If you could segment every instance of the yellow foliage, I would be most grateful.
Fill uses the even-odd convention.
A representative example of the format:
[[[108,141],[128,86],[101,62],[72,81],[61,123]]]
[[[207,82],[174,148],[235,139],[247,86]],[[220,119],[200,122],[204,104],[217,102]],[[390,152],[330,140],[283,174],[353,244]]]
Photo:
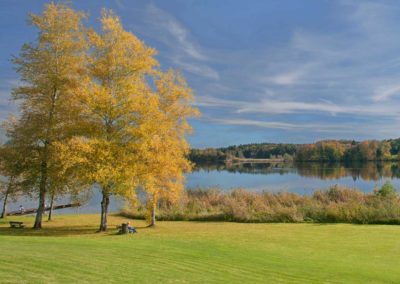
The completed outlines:
[[[76,125],[80,124],[81,112],[80,104],[76,94],[82,92],[86,87],[85,83],[88,79],[86,59],[87,59],[87,50],[86,31],[81,21],[86,17],[83,13],[74,11],[67,5],[50,3],[45,6],[44,12],[40,15],[30,14],[30,21],[39,31],[37,39],[34,43],[23,46],[19,57],[13,59],[14,63],[24,85],[13,90],[13,99],[18,100],[21,113],[17,120],[8,130],[7,134],[12,144],[18,151],[19,155],[18,159],[23,167],[21,171],[22,183],[26,185],[26,189],[38,191],[39,195],[39,206],[35,224],[35,228],[40,228],[46,195],[50,189],[57,188],[64,191],[68,179],[60,174],[58,167],[58,152],[54,149],[54,144],[63,142],[76,134]]]
[[[193,96],[182,75],[172,70],[162,72],[155,57],[156,51],[146,45],[133,34],[124,29],[119,18],[108,10],[103,10],[101,20],[102,29],[100,33],[85,29],[80,21],[86,16],[62,4],[48,4],[42,15],[31,15],[31,21],[40,31],[37,45],[24,45],[21,57],[14,60],[23,79],[28,85],[14,90],[14,99],[22,99],[22,117],[9,133],[15,143],[28,148],[32,164],[36,163],[31,175],[36,177],[44,193],[48,188],[79,186],[87,184],[97,184],[103,193],[101,230],[105,229],[110,194],[117,195],[133,200],[138,185],[147,191],[155,204],[158,197],[176,199],[183,187],[185,171],[189,171],[191,166],[186,158],[189,148],[185,135],[191,131],[187,118],[198,113],[191,105]],[[47,184],[50,180],[53,186]]]

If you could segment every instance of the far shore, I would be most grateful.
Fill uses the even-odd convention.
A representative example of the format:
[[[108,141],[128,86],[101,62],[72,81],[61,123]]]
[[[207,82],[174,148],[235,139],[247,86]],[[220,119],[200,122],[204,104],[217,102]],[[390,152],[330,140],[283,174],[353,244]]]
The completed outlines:
[[[236,158],[228,159],[227,158],[226,163],[273,163],[282,162],[286,161],[282,158],[278,158],[270,159],[271,158],[266,159],[262,159],[246,158],[238,158],[234,157]]]

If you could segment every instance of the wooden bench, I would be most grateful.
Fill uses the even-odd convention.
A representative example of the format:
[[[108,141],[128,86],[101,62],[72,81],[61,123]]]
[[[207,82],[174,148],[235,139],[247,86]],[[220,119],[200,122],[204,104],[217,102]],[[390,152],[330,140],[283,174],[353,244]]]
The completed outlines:
[[[24,222],[20,222],[10,221],[9,223],[11,228],[23,228],[25,227],[23,223]]]

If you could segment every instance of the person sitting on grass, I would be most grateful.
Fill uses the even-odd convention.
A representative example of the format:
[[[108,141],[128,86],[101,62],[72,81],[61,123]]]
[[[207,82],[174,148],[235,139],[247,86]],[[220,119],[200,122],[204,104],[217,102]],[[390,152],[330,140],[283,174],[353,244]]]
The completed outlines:
[[[127,223],[128,228],[128,232],[131,233],[137,233],[136,228],[130,225],[130,222]]]

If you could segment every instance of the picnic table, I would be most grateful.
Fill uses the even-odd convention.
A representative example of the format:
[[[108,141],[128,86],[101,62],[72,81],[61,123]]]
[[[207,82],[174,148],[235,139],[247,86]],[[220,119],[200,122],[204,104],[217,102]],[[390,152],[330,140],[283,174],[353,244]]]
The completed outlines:
[[[24,226],[23,222],[10,221],[9,223],[11,228],[24,228]]]

